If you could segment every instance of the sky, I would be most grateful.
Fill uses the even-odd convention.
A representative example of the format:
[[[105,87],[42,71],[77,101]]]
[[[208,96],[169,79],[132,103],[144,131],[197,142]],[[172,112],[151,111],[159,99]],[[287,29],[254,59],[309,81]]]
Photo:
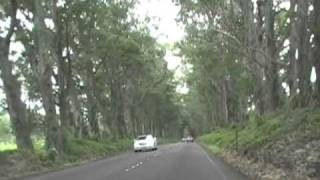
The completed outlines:
[[[159,39],[157,40],[161,43],[173,43],[177,41],[182,39],[184,32],[183,27],[178,25],[175,20],[178,14],[180,7],[175,5],[171,0],[142,0],[138,1],[140,2],[136,7],[136,13],[142,18],[146,16],[150,16],[153,20],[149,23],[158,25],[158,29],[153,28],[150,26],[152,34],[153,35]]]
[[[184,30],[182,26],[179,26],[175,20],[178,14],[180,8],[173,3],[172,0],[140,0],[139,6],[137,4],[136,11],[137,15],[142,19],[146,16],[151,17],[150,25],[149,27],[151,31],[152,37],[153,35],[157,39],[159,43],[164,44],[172,45],[176,42],[182,39],[184,35]],[[169,49],[167,49],[167,53],[165,58],[168,63],[168,68],[172,70],[176,69],[177,67],[181,65],[181,61],[179,57],[174,56],[172,51]],[[154,28],[153,25],[157,25],[158,28]]]
[[[172,47],[174,43],[180,41],[185,36],[184,28],[176,22],[176,18],[178,15],[180,7],[176,5],[170,0],[140,0],[137,6],[135,11],[138,16],[142,19],[147,16],[151,18],[149,25],[150,30],[153,37],[157,38],[158,42],[162,44],[166,44]],[[165,59],[168,64],[168,69],[174,71],[176,79],[180,79],[184,77],[183,69],[183,65],[180,57],[174,55],[174,50],[168,48],[166,52]],[[182,93],[184,94],[188,92],[187,86],[183,83],[178,85],[176,89],[178,93]],[[155,24],[157,28],[153,28]]]

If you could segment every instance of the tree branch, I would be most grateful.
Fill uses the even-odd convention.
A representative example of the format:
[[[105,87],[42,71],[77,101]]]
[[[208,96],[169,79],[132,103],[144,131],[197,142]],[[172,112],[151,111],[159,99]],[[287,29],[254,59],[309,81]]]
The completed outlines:
[[[265,57],[272,63],[274,63],[283,67],[288,66],[284,63],[282,63],[272,59],[269,55],[262,50],[257,48],[252,47],[248,47],[244,46],[238,38],[234,36],[229,33],[218,29],[212,28],[210,29],[225,36],[231,39],[235,42],[236,42],[239,47],[245,48],[249,50],[252,50],[258,53],[263,55]],[[263,63],[256,61],[258,60],[254,60],[254,62],[258,64],[260,66],[265,67],[265,64],[261,64]],[[247,57],[247,52],[245,52],[245,53]]]
[[[14,32],[17,22],[16,13],[17,15],[17,10],[18,6],[16,0],[11,0],[11,16],[10,27],[8,31],[7,35],[6,35],[4,40],[5,44],[9,46],[10,42],[10,40]]]
[[[154,83],[148,88],[146,89],[137,102],[132,105],[134,106],[138,105],[143,102],[144,99],[148,92],[154,89],[160,84],[164,81],[167,76],[167,71],[166,69],[163,75],[159,80]]]
[[[213,31],[221,34],[235,41],[239,46],[243,46],[243,45],[239,39],[229,33],[215,28],[211,28],[212,31],[213,29]]]

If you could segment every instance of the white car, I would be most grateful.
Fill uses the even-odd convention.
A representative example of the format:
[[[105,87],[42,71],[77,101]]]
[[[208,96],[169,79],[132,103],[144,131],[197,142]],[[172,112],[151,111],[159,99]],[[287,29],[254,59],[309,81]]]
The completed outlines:
[[[194,138],[190,136],[189,136],[185,138],[182,138],[182,142],[188,142],[186,143],[190,142],[194,142]]]
[[[140,151],[153,150],[157,150],[157,138],[152,136],[153,135],[149,134],[147,135],[141,135],[137,137],[138,138],[134,140],[134,151],[136,152]]]

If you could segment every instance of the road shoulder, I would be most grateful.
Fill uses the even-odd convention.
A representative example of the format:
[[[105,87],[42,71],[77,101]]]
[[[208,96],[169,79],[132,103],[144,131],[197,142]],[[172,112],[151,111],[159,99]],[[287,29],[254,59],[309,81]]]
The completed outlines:
[[[248,177],[239,171],[239,169],[238,169],[224,161],[222,158],[214,154],[204,145],[200,143],[197,143],[202,149],[206,155],[208,159],[211,163],[212,165],[219,169],[219,170],[226,180],[249,180],[249,177]]]

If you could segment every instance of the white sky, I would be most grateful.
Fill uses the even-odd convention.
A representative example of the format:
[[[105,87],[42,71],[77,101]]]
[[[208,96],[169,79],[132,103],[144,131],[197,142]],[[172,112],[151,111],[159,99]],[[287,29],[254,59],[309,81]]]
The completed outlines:
[[[137,14],[143,19],[146,15],[147,16],[151,17],[150,25],[149,27],[151,31],[152,36],[156,37],[159,43],[163,44],[167,44],[171,46],[176,42],[182,39],[184,35],[184,29],[176,23],[175,19],[177,16],[180,8],[173,3],[172,0],[140,0],[140,2],[136,9]],[[168,49],[167,51],[166,60],[168,63],[168,68],[172,70],[177,68],[181,63],[180,58],[173,55],[173,52]],[[157,26],[158,28],[153,27]]]
[[[182,26],[177,24],[176,20],[180,7],[175,5],[171,0],[140,0],[139,4],[136,8],[136,12],[138,16],[142,19],[147,16],[151,18],[150,22],[149,27],[151,31],[151,35],[158,39],[158,43],[169,45],[166,47],[173,47],[174,43],[180,41],[183,37],[185,32]],[[175,54],[172,49],[168,48],[166,54],[165,59],[168,63],[168,69],[175,71],[175,78],[180,79],[184,77],[183,69],[181,61],[181,58],[174,55]],[[186,85],[182,83],[177,88],[177,92],[182,93],[187,93],[188,89]]]
[[[136,12],[139,16],[143,18],[143,17],[148,16],[152,18],[152,19],[150,23],[151,25],[155,25],[159,26],[157,30],[151,26],[150,25],[151,31],[153,36],[157,37],[159,42],[162,43],[167,43],[171,44],[177,41],[182,39],[184,32],[183,27],[177,25],[177,24],[175,20],[178,14],[180,7],[175,5],[172,1],[173,0],[140,0],[139,4],[136,8]]]

